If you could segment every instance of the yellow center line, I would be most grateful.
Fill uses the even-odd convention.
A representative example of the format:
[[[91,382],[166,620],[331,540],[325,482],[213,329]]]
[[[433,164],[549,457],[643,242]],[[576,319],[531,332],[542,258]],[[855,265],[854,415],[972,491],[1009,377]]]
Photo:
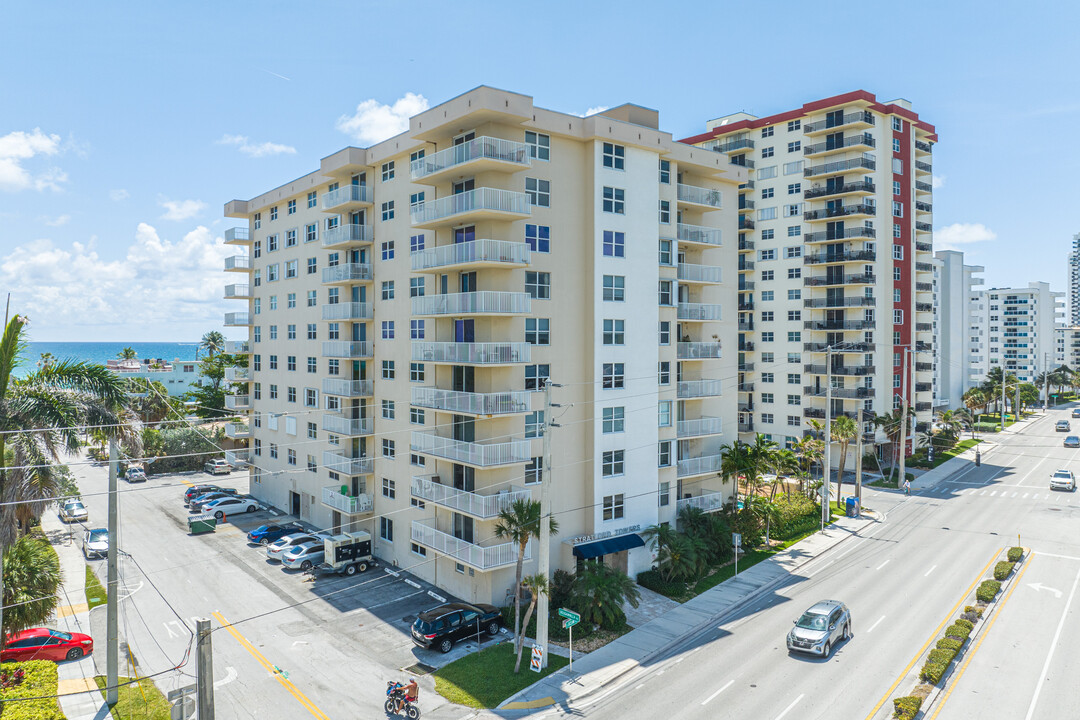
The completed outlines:
[[[1034,553],[1030,552],[1024,566],[1013,582],[1012,586],[1006,594],[977,642],[965,658],[955,677],[951,681],[949,688],[941,699],[941,701],[930,720],[934,720],[948,700],[968,666],[972,658],[978,650],[1002,611],[1005,604],[1011,596],[1012,593],[1020,583],[1022,576],[1030,565]]]
[[[998,548],[976,578],[966,590],[959,600],[946,615],[944,620],[937,626],[930,636],[868,715],[866,720],[871,720],[890,698],[892,694],[908,674],[917,661],[921,658],[929,645],[934,642],[938,635],[950,620],[955,612],[971,593],[990,567],[998,558],[1004,548]]]
[[[295,697],[313,716],[322,720],[329,720],[328,716],[324,713],[275,667],[272,663],[229,623],[223,617],[219,611],[211,614],[219,623],[226,630],[268,671],[277,679],[279,683]]]

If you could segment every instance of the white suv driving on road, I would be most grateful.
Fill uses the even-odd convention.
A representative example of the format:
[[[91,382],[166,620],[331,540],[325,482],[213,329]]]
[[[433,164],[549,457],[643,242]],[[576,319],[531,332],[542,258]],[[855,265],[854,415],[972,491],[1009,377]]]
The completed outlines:
[[[1050,477],[1050,490],[1057,490],[1076,491],[1076,483],[1072,471],[1063,469],[1057,471]]]

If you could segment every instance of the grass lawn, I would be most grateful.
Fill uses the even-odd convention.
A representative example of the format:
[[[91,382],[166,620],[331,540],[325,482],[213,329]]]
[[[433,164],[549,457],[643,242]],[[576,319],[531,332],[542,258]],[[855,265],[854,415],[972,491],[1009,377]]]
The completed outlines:
[[[898,478],[892,481],[888,480],[889,470],[887,468],[882,472],[886,475],[884,479],[864,484],[870,487],[897,489],[898,485]],[[909,480],[914,480],[914,473],[904,473]]]
[[[91,609],[97,606],[106,604],[107,600],[107,594],[105,589],[89,566],[86,566],[85,574],[85,594],[89,608]]]
[[[436,691],[451,702],[475,708],[494,708],[501,702],[545,676],[567,665],[569,659],[550,654],[548,667],[540,673],[533,672],[529,667],[530,649],[527,645],[523,650],[520,674],[514,674],[513,669],[515,659],[512,640],[468,655],[445,666],[434,673]]]
[[[170,708],[167,700],[150,679],[144,678],[135,683],[119,686],[118,703],[111,708],[111,715],[116,720],[170,720]],[[103,697],[106,680],[105,676],[95,676],[95,681],[102,693]],[[123,683],[130,682],[132,678],[120,677],[118,682]]]

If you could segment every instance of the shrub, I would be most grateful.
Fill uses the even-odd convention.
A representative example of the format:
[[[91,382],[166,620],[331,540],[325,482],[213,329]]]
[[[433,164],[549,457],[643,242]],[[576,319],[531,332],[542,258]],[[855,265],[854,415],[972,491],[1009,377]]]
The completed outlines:
[[[1007,558],[1009,562],[1015,563],[1019,561],[1023,556],[1023,547],[1013,547],[1008,550]]]
[[[927,662],[929,664],[941,664],[948,665],[956,655],[958,651],[950,648],[935,648],[929,652]]]
[[[678,597],[686,593],[686,583],[678,581],[668,581],[664,580],[659,571],[655,569],[640,572],[637,577],[637,581],[639,585],[653,591],[672,598]]]
[[[57,665],[50,661],[29,661],[21,663],[5,663],[0,667],[10,675],[17,669],[22,669],[24,673],[23,681],[19,685],[4,689],[0,694],[0,698],[5,700],[21,698],[56,696],[58,683],[58,672]],[[5,720],[63,720],[64,716],[60,710],[57,699],[53,697],[45,697],[39,700],[29,700],[13,703],[4,703],[3,716]]]
[[[961,640],[966,640],[969,636],[971,632],[971,627],[964,625],[954,624],[945,629],[945,636],[955,638]]]
[[[994,572],[994,579],[1000,581],[1007,579],[1012,572],[1015,562],[1000,561],[995,565]]]
[[[983,602],[991,602],[996,596],[1001,587],[1001,583],[995,580],[984,580],[979,586],[976,592],[976,598]]]
[[[549,590],[550,604],[552,608],[566,607],[571,600],[573,592],[574,575],[564,570],[560,569],[554,572]]]
[[[965,611],[960,617],[965,620],[973,623],[980,619],[980,614],[979,613]]]
[[[924,681],[934,685],[938,684],[943,676],[947,668],[947,664],[935,663],[928,662],[924,666],[920,674],[920,678]]]
[[[963,645],[963,641],[948,637],[944,637],[936,643],[936,648],[941,649],[950,650],[955,653],[959,651]]]
[[[957,619],[954,624],[966,627],[969,631],[973,630],[974,626],[972,622],[965,619]]]
[[[894,717],[900,720],[913,720],[917,714],[923,701],[921,697],[915,696],[905,696],[894,699]]]
[[[966,614],[974,614],[979,618],[983,613],[984,609],[982,606],[974,605],[965,606],[964,612],[966,616]]]

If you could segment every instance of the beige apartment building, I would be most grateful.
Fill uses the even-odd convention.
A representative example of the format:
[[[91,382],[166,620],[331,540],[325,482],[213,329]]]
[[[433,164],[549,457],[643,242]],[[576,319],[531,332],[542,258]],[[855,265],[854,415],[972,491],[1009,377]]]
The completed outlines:
[[[739,189],[738,302],[739,432],[745,442],[760,432],[785,446],[803,437],[808,418],[825,418],[827,387],[831,378],[832,416],[885,414],[900,407],[905,393],[920,422],[930,420],[933,400],[935,325],[932,238],[932,150],[937,138],[934,127],[921,120],[905,99],[881,103],[870,93],[858,91],[806,104],[797,109],[763,118],[740,112],[708,122],[706,133],[682,141],[724,153],[750,173]],[[863,430],[871,440],[875,430],[868,422]]]
[[[369,148],[348,147],[322,160],[317,170],[255,197],[226,204],[225,215],[246,222],[225,235],[240,251],[224,269],[244,275],[225,292],[248,306],[226,316],[226,325],[246,329],[248,340],[230,344],[230,350],[249,353],[249,369],[230,378],[247,383],[248,394],[229,397],[229,407],[250,412],[250,422],[230,427],[231,437],[251,439],[249,449],[230,456],[250,463],[253,495],[321,528],[370,530],[377,556],[465,599],[502,603],[513,582],[516,547],[494,534],[498,512],[517,499],[538,499],[542,471],[551,471],[552,512],[560,527],[550,546],[553,571],[596,556],[633,574],[649,567],[652,555],[637,533],[649,525],[672,521],[683,504],[718,511],[726,495],[717,477],[721,443],[736,439],[738,201],[748,171],[725,154],[681,143],[659,129],[657,112],[628,104],[586,118],[537,108],[529,96],[480,87],[411,118],[408,131]],[[551,468],[542,467],[543,429],[551,419]],[[544,383],[552,382],[553,417],[545,417]],[[527,571],[538,553],[530,543]]]

